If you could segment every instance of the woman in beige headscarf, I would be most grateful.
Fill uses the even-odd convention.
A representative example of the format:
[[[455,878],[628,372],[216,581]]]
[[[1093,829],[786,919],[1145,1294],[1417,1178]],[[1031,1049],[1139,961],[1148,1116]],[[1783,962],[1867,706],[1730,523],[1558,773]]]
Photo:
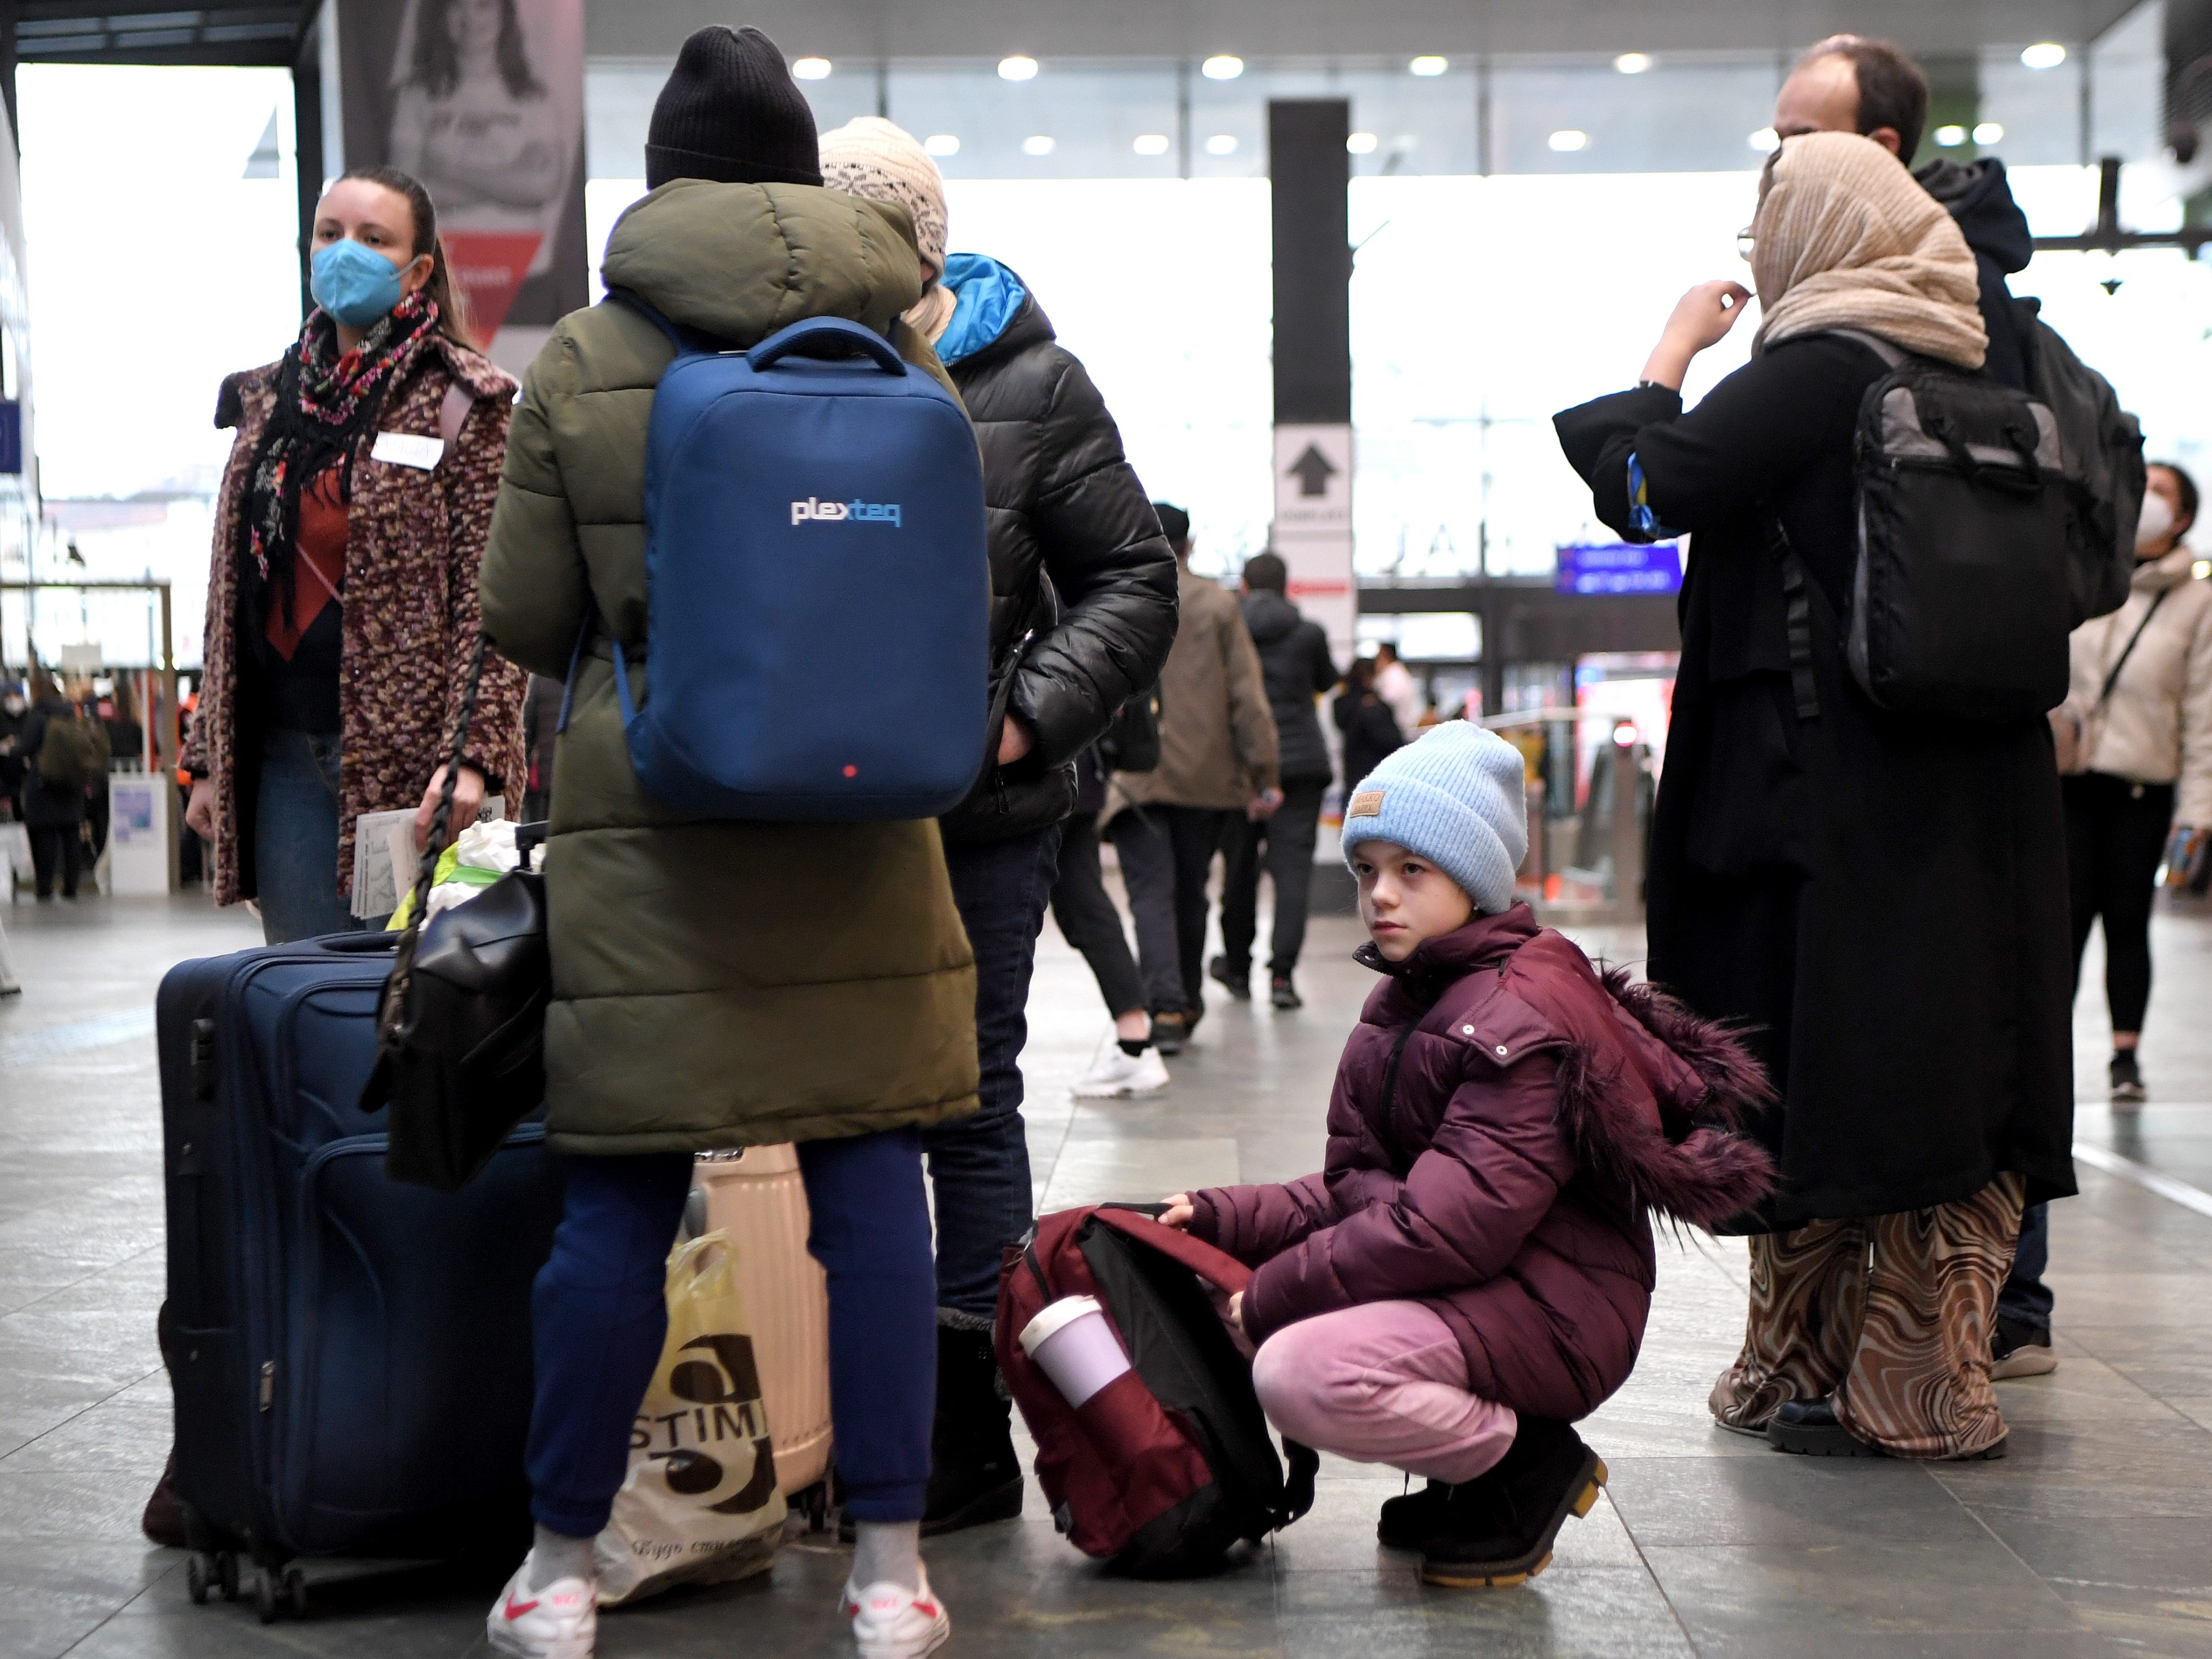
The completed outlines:
[[[1685,413],[1678,390],[1692,357],[1729,331],[1752,296],[1736,283],[1707,283],[1680,301],[1637,387],[1560,414],[1556,428],[1605,521],[1638,541],[1692,533],[1681,604],[1683,645],[1664,775],[1655,808],[1648,886],[1650,975],[1704,1015],[1743,1022],[1778,1092],[1765,1132],[1784,1176],[1778,1194],[1741,1229],[1752,1234],[1752,1303],[1744,1351],[1712,1393],[1717,1421],[1794,1451],[1948,1458],[2000,1455],[2007,1431],[1989,1379],[1993,1304],[2026,1201],[2072,1194],[2069,931],[2063,830],[2051,744],[2043,720],[1970,726],[1899,718],[1872,706],[1846,672],[1841,642],[1856,551],[1852,436],[1864,393],[1888,371],[1864,334],[1972,372],[1985,355],[1973,259],[1950,217],[1883,148],[1854,134],[1814,133],[1786,141],[1764,178],[1751,259],[1764,313],[1753,358]]]

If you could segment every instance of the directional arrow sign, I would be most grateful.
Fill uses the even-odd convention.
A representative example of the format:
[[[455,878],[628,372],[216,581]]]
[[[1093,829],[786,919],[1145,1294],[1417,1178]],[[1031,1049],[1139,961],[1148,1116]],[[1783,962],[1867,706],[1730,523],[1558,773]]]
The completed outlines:
[[[1309,443],[1300,456],[1286,471],[1286,475],[1298,480],[1300,496],[1310,498],[1323,497],[1328,494],[1329,480],[1340,469],[1326,457],[1316,445]]]

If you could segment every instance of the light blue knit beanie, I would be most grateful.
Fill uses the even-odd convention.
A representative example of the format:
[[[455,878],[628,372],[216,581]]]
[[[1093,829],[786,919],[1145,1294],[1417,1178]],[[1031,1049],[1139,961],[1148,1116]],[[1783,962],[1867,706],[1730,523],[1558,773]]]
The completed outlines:
[[[1431,861],[1462,887],[1480,911],[1495,915],[1513,905],[1516,875],[1528,849],[1524,760],[1519,750],[1493,733],[1462,720],[1442,723],[1386,757],[1348,797],[1341,842],[1347,863],[1359,843],[1377,840],[1395,843]]]

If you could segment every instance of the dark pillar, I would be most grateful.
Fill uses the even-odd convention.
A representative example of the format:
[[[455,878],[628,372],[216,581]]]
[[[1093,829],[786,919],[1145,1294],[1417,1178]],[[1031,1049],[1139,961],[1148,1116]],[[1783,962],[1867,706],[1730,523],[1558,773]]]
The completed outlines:
[[[1352,265],[1348,238],[1349,102],[1345,100],[1276,100],[1269,104],[1269,163],[1272,191],[1274,419],[1276,425],[1348,422],[1352,417],[1348,284]]]
[[[301,269],[301,319],[313,304],[308,290],[314,215],[321,192],[325,169],[321,52],[319,25],[304,33],[293,68],[297,184],[298,244]]]
[[[16,26],[21,7],[13,0],[0,0],[0,100],[3,100],[10,137],[21,160],[21,137],[16,88],[17,56]]]

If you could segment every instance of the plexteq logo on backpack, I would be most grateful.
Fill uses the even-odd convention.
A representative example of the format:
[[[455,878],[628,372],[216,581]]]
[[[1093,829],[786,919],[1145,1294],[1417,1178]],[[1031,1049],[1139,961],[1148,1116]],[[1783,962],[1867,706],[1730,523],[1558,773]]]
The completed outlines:
[[[859,501],[823,501],[811,497],[791,503],[791,523],[794,526],[808,521],[824,522],[860,521],[880,522],[902,528],[900,503],[873,503]]]

